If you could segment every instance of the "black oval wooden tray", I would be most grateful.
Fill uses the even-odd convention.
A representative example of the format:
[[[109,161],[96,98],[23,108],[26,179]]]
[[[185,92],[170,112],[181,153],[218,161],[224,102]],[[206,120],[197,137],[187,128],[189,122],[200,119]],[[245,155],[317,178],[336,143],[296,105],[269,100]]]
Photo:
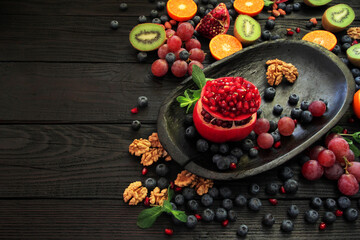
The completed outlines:
[[[328,101],[328,109],[324,116],[315,119],[308,125],[298,124],[292,136],[281,138],[282,145],[280,149],[260,150],[257,158],[250,159],[246,156],[242,157],[236,170],[220,171],[212,163],[210,154],[197,154],[194,142],[185,138],[184,134],[185,128],[184,123],[185,109],[179,107],[176,97],[183,94],[185,89],[195,87],[191,77],[182,82],[166,99],[160,109],[157,126],[160,141],[172,158],[186,169],[199,176],[212,179],[224,180],[239,179],[258,174],[282,164],[304,150],[326,133],[338,122],[350,105],[354,91],[354,81],[351,73],[345,64],[335,55],[326,49],[310,42],[290,40],[277,40],[248,47],[235,54],[216,62],[203,70],[207,78],[216,78],[226,76],[241,76],[254,83],[258,88],[262,97],[265,88],[269,86],[266,79],[266,61],[275,58],[294,64],[298,68],[299,76],[295,83],[291,84],[284,80],[276,89],[276,95],[274,100],[270,102],[262,101],[261,108],[263,112],[261,116],[271,120],[279,120],[272,113],[273,105],[278,104],[282,105],[284,109],[283,113],[289,116],[292,108],[287,102],[289,95],[294,93],[300,96],[300,100],[297,106],[304,100],[308,101],[317,100],[321,98]]]

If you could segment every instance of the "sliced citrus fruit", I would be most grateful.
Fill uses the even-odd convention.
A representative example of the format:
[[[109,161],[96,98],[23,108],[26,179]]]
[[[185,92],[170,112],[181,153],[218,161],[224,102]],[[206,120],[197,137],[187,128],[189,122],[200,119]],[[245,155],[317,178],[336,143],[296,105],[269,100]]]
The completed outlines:
[[[233,36],[226,34],[220,34],[211,39],[210,43],[209,44],[210,51],[212,55],[215,59],[219,60],[228,56],[242,49],[242,45],[238,39]]]
[[[335,46],[337,44],[337,40],[336,36],[332,33],[328,31],[322,30],[316,30],[306,34],[302,39],[303,40],[313,42],[318,44],[326,48],[331,51]]]
[[[233,5],[236,11],[240,14],[242,14],[250,16],[255,16],[259,14],[262,10],[264,6],[264,1],[262,0],[235,0],[235,3],[234,1]]]
[[[360,119],[360,90],[359,90],[354,94],[353,101],[353,109],[357,117]]]
[[[169,16],[173,19],[177,21],[186,21],[192,19],[195,15],[197,11],[197,7],[196,3],[192,0],[169,0],[167,3],[167,11]]]

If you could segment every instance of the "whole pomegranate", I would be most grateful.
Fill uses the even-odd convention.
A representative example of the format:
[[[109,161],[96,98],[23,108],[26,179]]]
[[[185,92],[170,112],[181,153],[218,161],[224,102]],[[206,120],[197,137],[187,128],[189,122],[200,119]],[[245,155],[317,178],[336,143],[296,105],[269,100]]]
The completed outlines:
[[[258,90],[256,86],[241,77],[224,77],[209,81],[208,81],[202,90],[200,99],[197,102],[193,114],[194,123],[197,130],[203,137],[213,142],[219,143],[229,141],[238,141],[248,136],[253,129],[258,115],[256,113],[261,103],[261,98]]]

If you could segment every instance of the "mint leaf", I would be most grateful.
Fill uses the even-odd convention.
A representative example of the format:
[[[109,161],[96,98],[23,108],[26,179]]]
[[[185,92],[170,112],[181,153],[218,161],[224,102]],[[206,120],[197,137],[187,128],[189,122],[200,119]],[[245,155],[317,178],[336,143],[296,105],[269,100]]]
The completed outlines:
[[[196,66],[198,65],[193,65],[192,68],[192,78],[193,80],[199,88],[201,90],[206,83],[206,79],[204,74],[200,67]]]
[[[171,201],[172,198],[174,194],[174,190],[170,188],[170,184],[168,188],[168,189],[167,193],[168,191],[168,196],[167,200],[170,201]]]
[[[163,206],[164,211],[168,213],[172,211],[172,205],[171,205],[169,200],[168,199],[164,201]]]
[[[353,139],[358,143],[360,143],[360,132],[356,132],[352,134]]]
[[[350,146],[349,144],[349,148],[353,151],[355,157],[359,157],[360,155],[360,151],[355,145],[351,144]]]
[[[345,139],[349,145],[353,145],[353,141],[347,138],[343,137],[344,141]]]
[[[152,226],[158,217],[159,216],[161,215],[164,210],[163,207],[159,206],[157,206],[147,209],[146,209],[141,212],[140,213],[137,219],[137,225],[141,228],[148,228]]]
[[[200,99],[201,91],[202,90],[196,90],[186,89],[184,92],[184,96],[179,96],[175,99],[180,103],[180,107],[187,107],[186,113],[188,113],[192,106]]]
[[[172,210],[171,213],[172,213],[174,217],[183,222],[186,222],[187,220],[187,216],[184,211],[174,210]]]
[[[345,129],[339,126],[337,126],[333,128],[330,130],[330,132],[335,133],[343,133],[341,132]]]
[[[264,0],[264,4],[265,6],[269,6],[273,4],[274,2],[270,0]]]

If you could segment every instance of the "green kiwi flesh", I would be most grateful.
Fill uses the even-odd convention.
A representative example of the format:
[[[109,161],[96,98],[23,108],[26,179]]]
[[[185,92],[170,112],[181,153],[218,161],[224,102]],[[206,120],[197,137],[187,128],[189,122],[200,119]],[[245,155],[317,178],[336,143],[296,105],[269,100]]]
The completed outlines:
[[[358,67],[360,67],[360,44],[356,44],[347,49],[346,53],[349,60],[352,64]]]
[[[304,3],[309,6],[313,7],[317,7],[325,5],[332,1],[333,0],[304,0]]]
[[[166,36],[165,29],[160,25],[152,23],[146,23],[142,24],[139,24],[134,27],[130,33],[129,38],[130,42],[134,48],[135,48],[140,51],[150,51],[154,50],[158,48],[165,42],[166,38]]]
[[[234,29],[234,34],[237,39],[242,43],[246,45],[250,44],[257,40],[261,35],[261,29],[260,25],[256,20],[251,17],[247,15],[239,15],[236,20],[235,22]]]
[[[338,4],[336,5],[331,7],[326,10],[322,18],[322,24],[325,29],[332,32],[338,32],[345,29],[348,26],[352,23],[355,18],[355,14],[353,10],[349,5],[345,4]]]

